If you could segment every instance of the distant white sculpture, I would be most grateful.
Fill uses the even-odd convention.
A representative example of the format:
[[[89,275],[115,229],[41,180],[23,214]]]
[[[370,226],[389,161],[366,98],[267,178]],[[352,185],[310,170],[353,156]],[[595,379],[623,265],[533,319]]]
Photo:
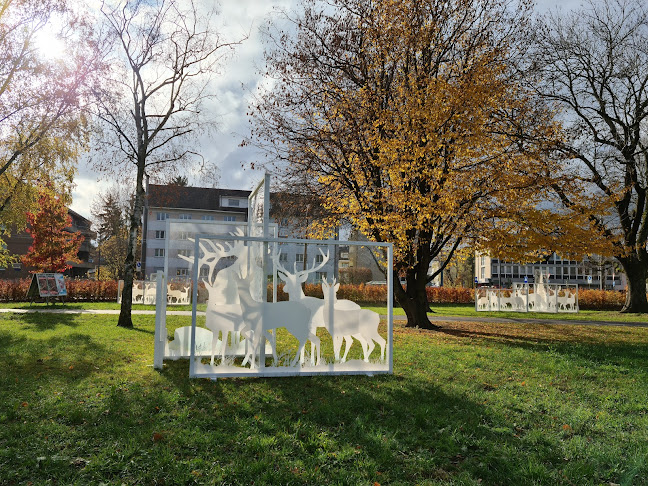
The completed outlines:
[[[334,280],[332,285],[322,281],[322,287],[324,298],[324,320],[327,328],[333,337],[334,349],[338,360],[343,338],[349,336],[355,338],[361,343],[365,362],[369,362],[369,357],[375,347],[374,340],[381,346],[381,361],[384,361],[386,340],[377,332],[381,317],[375,312],[365,309],[355,309],[351,310],[335,308],[336,293],[339,287]],[[348,343],[341,361],[345,363],[350,347]],[[333,302],[332,313],[328,306],[329,302]]]
[[[534,273],[534,303],[533,308],[537,311],[545,311],[549,309],[548,300],[548,291],[546,287],[545,278],[545,274],[540,270],[536,270]]]
[[[578,286],[569,284],[548,284],[549,273],[542,270],[536,270],[534,274],[535,282],[531,288],[528,284],[515,283],[512,289],[482,288],[476,290],[476,297],[475,310],[480,311],[551,312],[578,312]]]
[[[268,332],[283,327],[298,340],[299,346],[295,357],[291,362],[291,366],[295,366],[299,363],[306,341],[310,339],[319,349],[319,338],[310,330],[311,312],[303,303],[292,301],[286,301],[270,303],[266,302],[258,302],[253,299],[250,292],[251,278],[244,279],[235,275],[244,323],[247,328],[252,330],[252,351],[245,357],[244,364],[251,357],[251,368],[255,367],[256,356],[259,352],[259,346],[264,344],[265,338],[272,342],[272,335]],[[273,354],[274,362],[277,363],[276,350],[273,346]]]
[[[176,289],[172,289],[171,284],[167,285],[167,303],[185,304],[189,304],[189,298],[191,286],[185,286],[182,290]]]
[[[564,291],[564,295],[559,295],[557,299],[558,309],[565,312],[572,312],[576,310],[576,304],[577,296],[575,292],[570,292],[568,288]]]
[[[137,281],[133,281],[132,298],[132,303],[149,304],[155,304],[155,288],[156,290],[155,282]]]
[[[132,302],[135,303],[143,303],[144,291],[143,287],[136,283],[134,283],[132,291]]]

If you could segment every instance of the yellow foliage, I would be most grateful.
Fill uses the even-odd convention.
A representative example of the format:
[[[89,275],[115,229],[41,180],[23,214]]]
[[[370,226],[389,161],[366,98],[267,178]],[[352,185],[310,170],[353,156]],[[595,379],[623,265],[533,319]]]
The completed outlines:
[[[511,258],[532,259],[541,251],[569,249],[569,255],[591,251],[594,234],[587,218],[567,217],[546,209],[551,187],[571,181],[550,151],[563,136],[552,107],[542,104],[516,81],[511,52],[518,40],[510,29],[512,21],[525,22],[528,5],[520,4],[516,16],[508,17],[506,1],[376,0],[363,10],[363,2],[337,1],[340,15],[319,25],[308,25],[324,39],[321,47],[308,35],[296,42],[294,58],[279,57],[275,65],[286,81],[285,89],[277,89],[258,113],[269,112],[260,132],[289,164],[282,167],[283,174],[313,174],[326,209],[338,219],[347,220],[371,240],[393,243],[397,270],[412,269],[440,255],[451,255],[463,239],[473,239],[478,248],[496,249]],[[329,24],[350,26],[347,31],[327,30]],[[331,68],[328,57],[339,60],[339,69]],[[290,152],[278,146],[289,143]],[[596,249],[609,250],[604,244]]]

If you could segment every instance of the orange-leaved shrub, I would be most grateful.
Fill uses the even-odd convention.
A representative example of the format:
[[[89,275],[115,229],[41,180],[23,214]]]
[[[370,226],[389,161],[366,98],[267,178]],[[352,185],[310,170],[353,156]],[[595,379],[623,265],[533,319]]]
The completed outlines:
[[[578,289],[579,309],[590,310],[620,310],[623,306],[625,302],[625,291],[619,291]]]
[[[117,295],[117,281],[100,281],[84,279],[71,279],[65,278],[67,294],[66,300],[75,301],[116,301]],[[32,280],[30,277],[25,279],[5,280],[0,280],[0,301],[11,302],[16,302],[27,301],[27,292]]]
[[[27,292],[32,279],[24,279],[4,280],[0,280],[0,301],[25,301]]]

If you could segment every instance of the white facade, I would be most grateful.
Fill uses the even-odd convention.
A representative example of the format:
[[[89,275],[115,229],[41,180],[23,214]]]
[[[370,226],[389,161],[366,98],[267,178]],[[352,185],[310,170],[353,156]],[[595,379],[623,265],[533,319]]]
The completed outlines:
[[[191,242],[166,250],[167,230],[167,220],[182,220],[196,222],[215,222],[222,226],[222,234],[233,233],[237,227],[233,224],[247,222],[248,213],[248,197],[251,191],[237,190],[164,186],[150,185],[147,210],[143,228],[144,234],[142,246],[142,267],[145,279],[150,279],[151,275],[165,269],[165,258],[168,258],[168,277],[170,281],[189,278],[189,264],[181,256],[193,257],[193,248]],[[315,244],[300,248],[293,245],[286,245],[282,252],[283,264],[301,270],[321,262],[322,257]],[[336,249],[332,248],[328,262],[319,271],[309,275],[308,283],[318,283],[338,276],[336,271],[338,258],[334,253]],[[278,235],[282,238],[302,237],[292,227],[287,220],[282,220],[278,226]],[[188,240],[192,235],[174,235],[175,240]],[[225,223],[233,223],[230,228]],[[166,256],[166,251],[172,253]]]
[[[594,257],[580,261],[563,259],[554,253],[546,260],[542,262],[523,264],[491,257],[485,254],[475,253],[475,275],[478,284],[505,287],[511,287],[514,283],[525,283],[525,276],[528,283],[534,283],[534,275],[537,270],[549,275],[550,283],[561,284],[576,284],[582,288],[617,290],[622,290],[626,287],[625,275],[616,271],[609,263],[599,263]]]

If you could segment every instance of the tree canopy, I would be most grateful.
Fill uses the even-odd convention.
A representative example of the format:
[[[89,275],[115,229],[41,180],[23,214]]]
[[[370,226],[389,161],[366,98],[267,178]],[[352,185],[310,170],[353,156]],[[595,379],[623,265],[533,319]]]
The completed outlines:
[[[69,192],[78,156],[87,141],[87,118],[84,113],[84,107],[88,100],[87,91],[97,80],[102,67],[99,51],[93,41],[91,30],[83,18],[68,9],[65,0],[2,0],[0,4],[0,222],[6,231],[25,228],[25,212],[35,208],[38,185],[55,184],[60,192]],[[58,38],[65,47],[64,58],[50,58],[38,49],[44,41],[38,38],[46,33]],[[61,26],[58,30],[52,23],[55,17]]]
[[[254,142],[274,155],[277,172],[287,181],[299,180],[324,201],[324,207],[338,218],[346,218],[371,240],[394,243],[394,274],[406,275],[406,287],[395,281],[395,296],[406,312],[409,326],[433,327],[426,315],[428,305],[424,286],[441,271],[467,237],[494,242],[503,225],[515,222],[517,229],[533,227],[533,221],[547,213],[539,207],[544,192],[558,172],[546,154],[560,132],[551,112],[520,85],[514,63],[527,24],[529,5],[523,2],[516,6],[507,1],[433,0],[418,1],[362,0],[340,0],[330,2],[306,1],[302,14],[283,13],[290,28],[268,26],[267,72],[274,78],[271,87],[252,108]],[[428,276],[431,260],[441,259],[439,267]],[[517,245],[521,252],[532,245]]]
[[[27,213],[27,220],[29,224],[27,231],[33,238],[33,243],[22,260],[25,265],[33,267],[37,273],[46,272],[61,273],[71,267],[70,262],[79,262],[77,256],[80,246],[84,239],[83,235],[65,230],[71,226],[72,220],[62,198],[55,195],[50,188],[40,188],[38,202],[39,211]]]

